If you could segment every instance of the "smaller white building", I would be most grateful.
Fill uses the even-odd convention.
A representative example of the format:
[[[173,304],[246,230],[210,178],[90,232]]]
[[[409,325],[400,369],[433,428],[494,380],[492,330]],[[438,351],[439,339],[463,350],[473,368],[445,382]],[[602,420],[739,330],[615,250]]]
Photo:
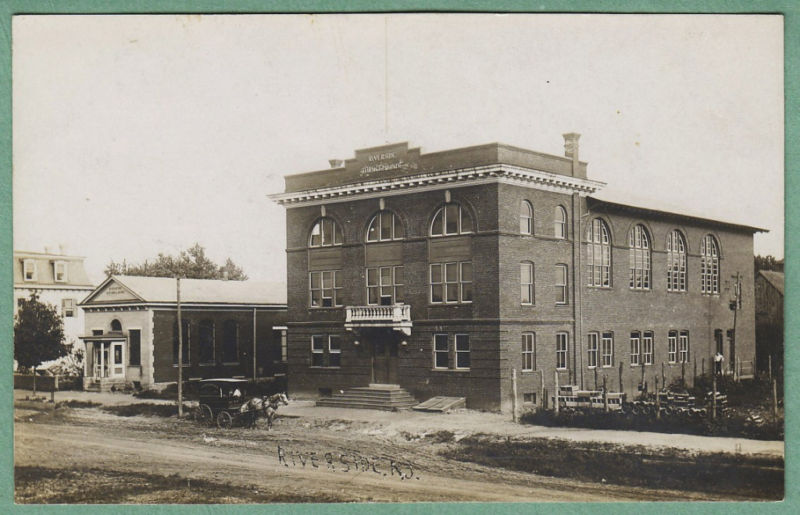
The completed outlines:
[[[16,316],[21,300],[29,298],[32,292],[37,291],[41,302],[49,304],[56,308],[63,318],[64,337],[67,343],[75,349],[75,345],[84,328],[84,312],[77,304],[94,289],[87,275],[84,266],[85,257],[64,255],[63,253],[14,251],[13,267],[14,287],[14,315]]]

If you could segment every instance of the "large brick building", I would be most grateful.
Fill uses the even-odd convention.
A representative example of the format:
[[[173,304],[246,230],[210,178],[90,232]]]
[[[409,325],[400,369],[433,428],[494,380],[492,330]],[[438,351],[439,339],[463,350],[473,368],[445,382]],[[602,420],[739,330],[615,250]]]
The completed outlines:
[[[565,134],[565,158],[496,143],[427,154],[404,143],[359,150],[347,161],[331,160],[331,169],[285,176],[286,191],[271,198],[287,208],[288,302],[288,369],[291,392],[325,396],[332,391],[375,383],[398,383],[419,400],[439,395],[466,397],[468,407],[505,410],[511,406],[512,370],[517,371],[520,402],[539,403],[545,389],[552,394],[555,382],[593,387],[605,377],[610,387],[632,393],[644,379],[652,385],[656,374],[670,381],[706,368],[717,349],[723,351],[728,364],[750,371],[754,357],[753,234],[757,228],[602,201],[590,196],[605,184],[587,179],[587,164],[578,160],[578,134]]]

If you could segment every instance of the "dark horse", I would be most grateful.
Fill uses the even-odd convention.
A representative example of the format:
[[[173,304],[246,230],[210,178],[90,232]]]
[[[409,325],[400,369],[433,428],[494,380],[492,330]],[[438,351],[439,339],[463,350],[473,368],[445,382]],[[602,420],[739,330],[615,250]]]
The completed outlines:
[[[280,393],[270,396],[265,396],[261,398],[253,397],[241,406],[241,412],[247,415],[247,427],[254,428],[258,417],[262,416],[267,419],[267,429],[270,430],[278,408],[281,404],[288,405],[288,399],[285,393]]]

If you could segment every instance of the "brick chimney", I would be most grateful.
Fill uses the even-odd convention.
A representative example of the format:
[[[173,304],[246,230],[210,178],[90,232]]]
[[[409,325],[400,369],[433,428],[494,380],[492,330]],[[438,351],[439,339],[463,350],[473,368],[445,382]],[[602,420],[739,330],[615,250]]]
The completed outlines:
[[[331,168],[333,169],[340,168],[344,165],[344,161],[339,159],[330,159],[329,162]]]
[[[571,132],[563,134],[564,142],[565,156],[572,159],[572,176],[575,177],[585,178],[585,171],[581,169],[579,159],[579,142],[580,134],[578,133]]]

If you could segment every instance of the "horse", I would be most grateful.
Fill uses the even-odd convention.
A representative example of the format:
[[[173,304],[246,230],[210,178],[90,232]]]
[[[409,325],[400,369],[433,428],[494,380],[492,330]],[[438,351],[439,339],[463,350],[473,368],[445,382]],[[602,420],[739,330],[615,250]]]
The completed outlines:
[[[264,416],[267,420],[267,430],[271,430],[273,421],[278,409],[281,404],[286,405],[289,403],[288,398],[285,393],[281,392],[268,397],[263,397],[262,402]]]

